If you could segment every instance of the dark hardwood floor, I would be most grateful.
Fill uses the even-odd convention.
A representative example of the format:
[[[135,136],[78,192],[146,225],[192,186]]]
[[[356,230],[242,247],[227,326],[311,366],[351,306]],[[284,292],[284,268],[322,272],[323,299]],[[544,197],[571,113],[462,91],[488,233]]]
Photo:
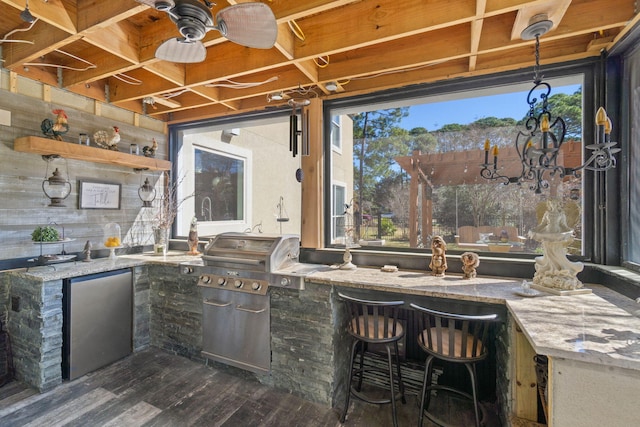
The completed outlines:
[[[213,368],[152,348],[137,353],[109,366],[62,385],[48,392],[40,394],[19,382],[11,382],[0,389],[0,426],[115,426],[228,426],[233,427],[256,426],[340,426],[338,410],[314,403],[222,370]],[[371,405],[352,398],[347,420],[344,425],[348,427],[391,426],[391,408],[387,405]],[[400,426],[417,426],[418,414],[415,394],[409,391],[406,404],[398,404]],[[471,425],[468,410],[453,400],[439,403],[445,412],[460,420],[455,424],[463,426]],[[487,426],[497,426],[495,419],[488,418]]]

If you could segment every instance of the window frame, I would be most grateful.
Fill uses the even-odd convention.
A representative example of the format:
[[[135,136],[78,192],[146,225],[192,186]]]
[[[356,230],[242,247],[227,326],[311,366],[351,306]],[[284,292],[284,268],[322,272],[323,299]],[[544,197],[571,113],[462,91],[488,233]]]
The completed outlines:
[[[350,109],[366,105],[389,105],[381,108],[392,108],[401,100],[454,93],[505,85],[528,84],[531,88],[533,72],[531,68],[497,74],[437,82],[331,100],[326,101],[323,106],[324,138],[325,153],[330,153],[332,144],[329,137],[331,117],[338,114],[343,114]],[[586,144],[595,139],[595,119],[596,105],[604,105],[603,91],[604,81],[601,58],[589,58],[583,60],[543,67],[540,72],[547,80],[572,75],[583,75],[582,93],[583,101],[583,157]],[[593,172],[585,172],[583,176],[583,189],[592,189],[596,184],[600,186],[601,191],[583,191],[583,234],[584,256],[578,258],[584,261],[601,262],[604,256],[602,247],[607,241],[607,234],[597,233],[596,226],[603,220],[602,213],[596,208],[602,200],[604,183],[595,181]],[[429,251],[429,248],[388,248],[382,247],[370,248],[364,247],[360,250],[407,252],[419,254]],[[331,194],[325,193],[325,225],[330,217]],[[325,185],[330,189],[331,163],[329,159],[325,163]],[[325,248],[332,248],[330,231],[325,226]],[[531,259],[536,255],[508,254],[507,258]],[[488,257],[504,257],[505,254],[482,253]],[[619,236],[613,235],[609,240],[619,240]]]
[[[171,175],[173,180],[179,180],[185,172],[180,167],[179,154],[183,147],[182,135],[185,133],[214,128],[217,129],[236,128],[240,125],[247,125],[264,120],[280,120],[288,122],[291,110],[287,106],[277,109],[238,114],[221,118],[204,119],[190,122],[171,124],[168,129],[170,153],[169,158],[172,163]],[[252,199],[245,194],[245,220],[236,224],[231,224],[234,228],[229,228],[229,224],[222,224],[204,232],[199,232],[200,236],[205,236],[225,231],[242,231],[253,228],[251,215],[252,209]],[[188,230],[180,229],[177,216],[172,227],[172,238],[184,239],[188,238]],[[187,215],[183,212],[193,212],[193,203],[186,200],[181,207],[183,222],[186,221]],[[245,172],[245,187],[251,187],[251,164],[244,164],[249,170]]]

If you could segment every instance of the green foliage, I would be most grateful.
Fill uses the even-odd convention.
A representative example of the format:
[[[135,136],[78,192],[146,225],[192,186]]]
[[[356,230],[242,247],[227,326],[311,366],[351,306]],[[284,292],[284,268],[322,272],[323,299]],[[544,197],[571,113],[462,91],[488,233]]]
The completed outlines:
[[[483,129],[504,127],[513,126],[517,124],[516,120],[512,118],[502,118],[490,117],[486,117],[477,120],[469,125],[469,127],[474,127]]]
[[[393,222],[390,218],[381,218],[381,232],[383,236],[393,236],[395,233],[397,229]]]
[[[38,242],[42,241],[43,242],[54,242],[60,240],[60,238],[58,230],[51,226],[47,226],[43,227],[38,226],[31,234],[32,240]]]
[[[400,174],[399,170],[392,168],[395,163],[394,157],[408,154],[409,147],[406,141],[410,138],[408,131],[398,127],[402,119],[408,115],[408,107],[361,113],[353,117],[354,143],[354,190],[360,201],[373,201],[376,182]]]

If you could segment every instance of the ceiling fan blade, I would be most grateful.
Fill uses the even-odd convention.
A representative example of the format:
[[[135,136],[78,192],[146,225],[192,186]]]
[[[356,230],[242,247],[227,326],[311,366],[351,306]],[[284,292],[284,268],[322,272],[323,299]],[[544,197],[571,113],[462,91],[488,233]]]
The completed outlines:
[[[155,9],[162,11],[167,11],[175,6],[175,2],[172,0],[135,0],[138,2],[154,8]]]
[[[183,38],[172,38],[161,44],[157,49],[155,53],[156,58],[172,62],[183,63],[195,63],[204,61],[206,57],[206,47],[199,41],[188,41]]]
[[[227,7],[221,10],[216,16],[216,27],[225,37],[234,42],[247,47],[267,49],[274,46],[277,36],[277,26],[275,16],[271,10],[267,5],[262,3],[253,2],[251,3],[243,3]]]

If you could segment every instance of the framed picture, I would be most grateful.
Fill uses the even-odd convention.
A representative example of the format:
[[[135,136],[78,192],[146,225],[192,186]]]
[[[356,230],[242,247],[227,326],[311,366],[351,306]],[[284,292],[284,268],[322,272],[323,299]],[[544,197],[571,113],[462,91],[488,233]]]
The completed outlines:
[[[78,188],[79,200],[79,209],[120,209],[121,191],[121,184],[115,183],[88,181],[84,181],[80,180]]]

